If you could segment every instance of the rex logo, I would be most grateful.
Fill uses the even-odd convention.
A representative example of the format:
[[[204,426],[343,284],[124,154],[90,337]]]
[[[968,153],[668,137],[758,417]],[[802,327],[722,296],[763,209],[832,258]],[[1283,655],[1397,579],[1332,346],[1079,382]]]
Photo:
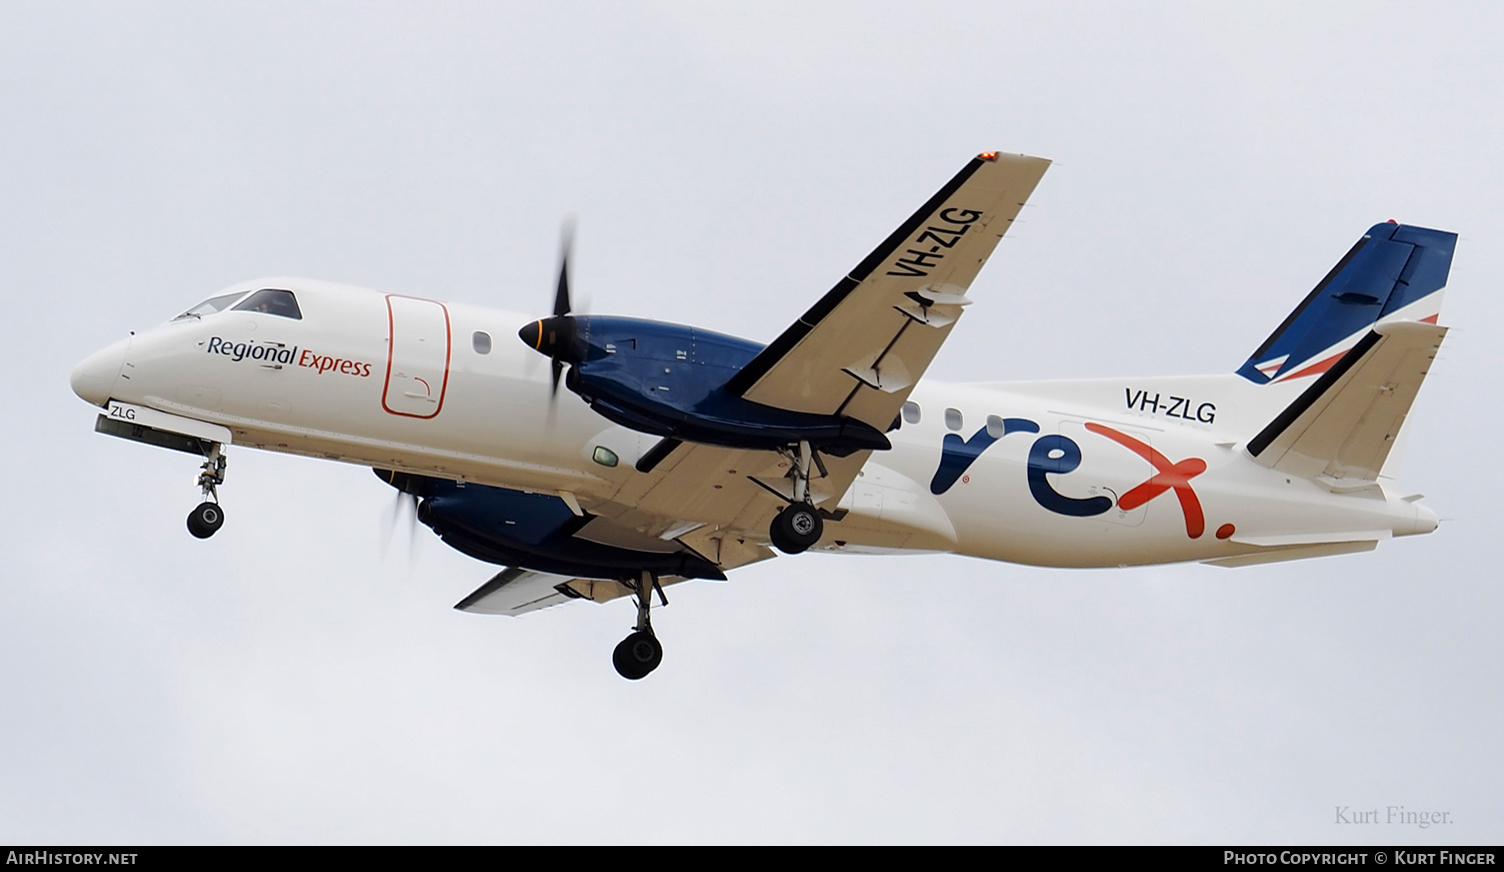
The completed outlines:
[[[1084,424],[1088,431],[1117,443],[1145,460],[1154,468],[1154,474],[1118,497],[1116,504],[1122,511],[1131,511],[1172,490],[1180,503],[1189,539],[1199,538],[1205,531],[1204,512],[1189,481],[1207,469],[1204,459],[1193,457],[1174,462],[1145,442],[1113,428],[1092,421]],[[1046,434],[1036,438],[1028,453],[1026,477],[1031,496],[1043,509],[1066,516],[1087,517],[1103,514],[1113,507],[1115,501],[1105,496],[1075,498],[1060,494],[1050,483],[1049,476],[1069,474],[1080,466],[1083,456],[1079,444],[1066,435]],[[1038,422],[1022,418],[1002,419],[1001,433],[996,426],[982,427],[967,441],[953,433],[944,436],[939,466],[929,487],[936,496],[947,492],[984,451],[994,443],[1014,432],[1040,433]]]

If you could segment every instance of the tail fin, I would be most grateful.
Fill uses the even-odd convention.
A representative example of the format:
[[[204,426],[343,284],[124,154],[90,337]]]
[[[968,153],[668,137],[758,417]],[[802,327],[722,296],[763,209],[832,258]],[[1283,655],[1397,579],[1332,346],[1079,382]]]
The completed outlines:
[[[1457,234],[1389,222],[1371,228],[1236,372],[1253,383],[1281,382],[1326,372],[1382,318],[1436,323],[1455,247]]]

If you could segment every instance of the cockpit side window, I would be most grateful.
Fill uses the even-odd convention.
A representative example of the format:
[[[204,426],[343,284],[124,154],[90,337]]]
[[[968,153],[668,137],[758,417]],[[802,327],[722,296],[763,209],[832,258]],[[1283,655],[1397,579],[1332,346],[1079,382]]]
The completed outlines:
[[[177,320],[190,317],[201,317],[223,311],[228,308],[237,300],[245,295],[246,291],[239,291],[234,293],[217,296],[199,303],[172,320]]]
[[[263,289],[257,291],[244,301],[234,307],[236,311],[255,311],[297,320],[301,320],[301,313],[295,297],[291,291],[275,289]]]

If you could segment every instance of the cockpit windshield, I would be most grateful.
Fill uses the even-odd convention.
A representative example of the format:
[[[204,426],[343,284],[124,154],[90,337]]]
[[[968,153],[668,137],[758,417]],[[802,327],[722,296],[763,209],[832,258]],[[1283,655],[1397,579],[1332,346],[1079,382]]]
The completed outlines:
[[[191,317],[201,318],[205,315],[213,314],[227,309],[247,293],[243,290],[228,294],[222,295],[210,298],[192,307],[172,320],[179,320]]]
[[[256,292],[243,302],[233,308],[237,311],[252,311],[265,313],[297,320],[301,320],[301,313],[295,297],[290,291],[275,289],[263,289]]]

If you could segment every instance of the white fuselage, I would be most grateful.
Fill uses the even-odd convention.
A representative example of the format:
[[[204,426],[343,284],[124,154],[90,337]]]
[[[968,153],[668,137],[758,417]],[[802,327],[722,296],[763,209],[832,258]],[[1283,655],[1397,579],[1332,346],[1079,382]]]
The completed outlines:
[[[1379,489],[1360,495],[1338,493],[1255,463],[1242,446],[1306,385],[1260,386],[1229,376],[967,385],[920,382],[909,399],[919,412],[890,434],[893,450],[875,453],[839,504],[848,519],[828,525],[819,548],[838,551],[929,550],[1048,566],[1105,566],[1215,559],[1322,543],[1360,543],[1435,529],[1436,516],[1380,479]],[[235,444],[529,491],[572,494],[586,508],[612,500],[635,473],[633,462],[659,440],[612,424],[565,390],[551,402],[549,362],[514,338],[532,316],[461,304],[439,303],[309,280],[279,279],[245,283],[243,288],[282,287],[297,292],[301,321],[248,310],[184,317],[137,334],[86,359],[74,373],[75,390],[95,404],[119,401],[229,428]],[[947,440],[953,451],[969,440],[990,443],[949,481],[937,481]],[[600,446],[621,459],[613,468],[592,460]]]

